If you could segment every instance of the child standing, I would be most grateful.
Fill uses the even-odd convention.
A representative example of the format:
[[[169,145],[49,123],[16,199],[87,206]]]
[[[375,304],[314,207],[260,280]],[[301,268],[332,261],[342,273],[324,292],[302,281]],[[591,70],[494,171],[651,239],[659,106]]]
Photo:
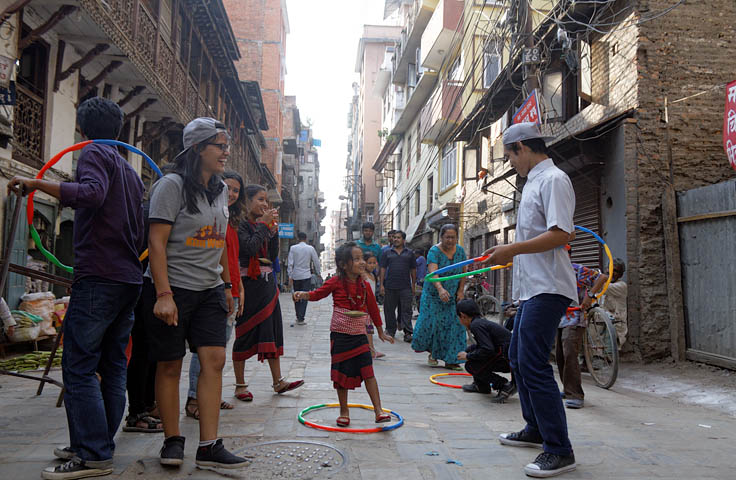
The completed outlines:
[[[391,417],[382,410],[377,382],[373,373],[371,353],[366,333],[366,317],[370,316],[378,332],[379,339],[393,343],[393,339],[385,334],[382,328],[382,322],[373,291],[368,286],[362,277],[366,267],[362,251],[354,242],[348,242],[339,247],[335,254],[338,274],[327,281],[319,289],[309,292],[294,292],[294,301],[301,300],[317,301],[332,294],[334,307],[330,330],[332,364],[331,378],[338,395],[340,406],[340,416],[336,419],[337,426],[346,427],[350,424],[348,404],[348,390],[355,389],[364,381],[374,408],[376,423],[389,422]]]
[[[365,263],[365,269],[361,276],[368,285],[375,296],[376,290],[376,278],[375,274],[378,267],[378,261],[376,256],[371,252],[365,252],[363,256]],[[385,354],[375,350],[373,339],[374,329],[370,317],[366,317],[366,333],[371,353],[373,358],[380,358],[385,356]]]

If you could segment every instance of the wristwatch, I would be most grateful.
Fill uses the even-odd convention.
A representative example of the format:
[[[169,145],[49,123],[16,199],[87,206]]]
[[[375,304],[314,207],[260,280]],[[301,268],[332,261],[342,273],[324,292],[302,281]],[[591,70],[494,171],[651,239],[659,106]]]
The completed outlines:
[[[224,288],[227,289],[232,289],[232,283],[228,282],[224,282]]]

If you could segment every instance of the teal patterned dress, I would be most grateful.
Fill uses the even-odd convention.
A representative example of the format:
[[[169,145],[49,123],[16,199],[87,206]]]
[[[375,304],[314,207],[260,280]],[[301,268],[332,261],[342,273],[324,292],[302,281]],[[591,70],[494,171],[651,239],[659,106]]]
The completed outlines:
[[[456,279],[443,282],[443,286],[450,295],[450,301],[445,303],[440,300],[438,291],[433,284],[426,282],[422,290],[420,315],[415,325],[411,347],[417,352],[430,352],[433,358],[443,361],[448,364],[457,364],[463,362],[457,359],[457,354],[466,349],[466,329],[460,324],[456,312],[456,295],[460,280]],[[427,256],[427,264],[435,263],[441,268],[467,259],[463,246],[457,245],[455,255],[450,259],[436,246],[432,247]],[[460,273],[459,269],[443,275],[447,276]]]

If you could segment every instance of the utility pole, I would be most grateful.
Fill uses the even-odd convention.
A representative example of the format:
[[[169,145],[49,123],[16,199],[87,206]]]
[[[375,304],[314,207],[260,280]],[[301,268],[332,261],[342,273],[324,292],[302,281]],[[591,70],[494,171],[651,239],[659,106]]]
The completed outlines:
[[[539,51],[535,44],[533,34],[533,20],[529,3],[533,0],[518,0],[517,23],[517,28],[524,40],[524,54],[522,55],[524,66],[524,84],[526,88],[525,95],[529,95],[533,90],[539,88],[539,84],[537,78],[537,65],[541,59],[539,57]]]

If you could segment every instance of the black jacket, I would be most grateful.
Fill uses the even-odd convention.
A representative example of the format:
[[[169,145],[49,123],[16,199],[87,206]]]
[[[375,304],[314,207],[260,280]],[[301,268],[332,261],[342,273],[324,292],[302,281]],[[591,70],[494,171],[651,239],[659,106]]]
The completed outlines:
[[[504,357],[508,358],[508,349],[511,338],[511,332],[502,326],[488,320],[482,317],[477,317],[472,320],[470,327],[471,332],[477,344],[468,347],[467,354],[468,361],[485,361],[502,353]]]

